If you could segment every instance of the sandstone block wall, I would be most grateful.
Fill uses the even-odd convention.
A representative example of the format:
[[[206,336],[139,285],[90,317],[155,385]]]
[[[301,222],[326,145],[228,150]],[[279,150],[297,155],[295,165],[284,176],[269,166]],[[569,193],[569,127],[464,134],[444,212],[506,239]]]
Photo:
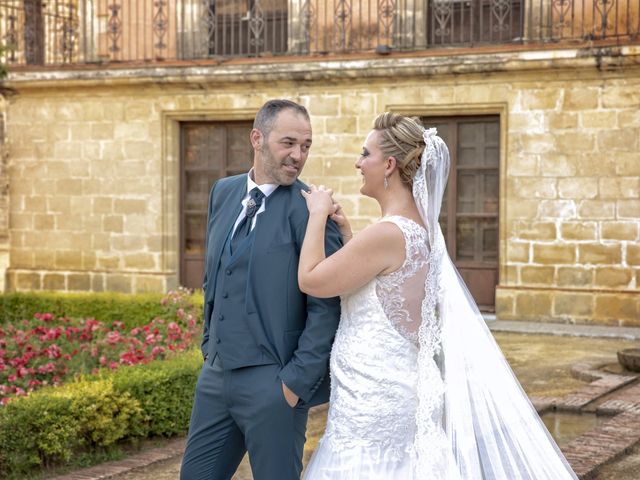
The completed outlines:
[[[500,200],[500,278],[495,300],[498,318],[628,325],[640,325],[640,76],[637,69],[608,72],[578,67],[545,74],[539,71],[431,76],[390,76],[364,80],[345,78],[289,82],[281,80],[259,83],[200,83],[197,88],[185,80],[147,84],[114,78],[111,84],[70,84],[63,88],[24,87],[8,107],[9,265],[6,274],[8,289],[84,290],[159,291],[178,285],[179,122],[195,120],[251,119],[262,103],[272,97],[289,97],[305,104],[311,112],[314,142],[302,180],[333,187],[358,231],[380,215],[376,202],[359,195],[361,178],[353,166],[376,115],[388,109],[426,116],[481,114],[499,115],[501,128]]]

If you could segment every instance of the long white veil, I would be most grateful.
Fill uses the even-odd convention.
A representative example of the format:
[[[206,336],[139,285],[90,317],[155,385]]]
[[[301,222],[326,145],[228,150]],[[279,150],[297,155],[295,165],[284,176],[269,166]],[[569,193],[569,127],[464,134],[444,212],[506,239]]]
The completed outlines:
[[[428,231],[429,253],[429,271],[426,281],[419,338],[417,427],[414,445],[414,476],[415,480],[456,479],[518,480],[522,479],[551,480],[578,479],[549,434],[516,378],[486,325],[473,299],[447,253],[438,218],[450,168],[449,152],[443,140],[437,136],[435,128],[424,131],[425,147],[420,167],[414,179],[413,195]]]

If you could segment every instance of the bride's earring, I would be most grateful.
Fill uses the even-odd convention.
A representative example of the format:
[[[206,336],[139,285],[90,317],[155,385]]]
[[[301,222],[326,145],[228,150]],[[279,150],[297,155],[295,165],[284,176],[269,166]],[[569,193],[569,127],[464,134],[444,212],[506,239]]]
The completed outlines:
[[[387,190],[389,185],[388,180],[388,179],[385,175],[384,180],[384,190]]]

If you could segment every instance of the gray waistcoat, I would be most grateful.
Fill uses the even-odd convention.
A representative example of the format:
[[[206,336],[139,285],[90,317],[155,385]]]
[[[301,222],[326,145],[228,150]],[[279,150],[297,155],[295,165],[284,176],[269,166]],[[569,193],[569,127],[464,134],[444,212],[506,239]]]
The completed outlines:
[[[219,354],[224,369],[231,369],[256,365],[275,363],[273,359],[257,346],[247,324],[248,320],[246,313],[245,295],[247,287],[249,261],[255,236],[254,230],[249,235],[246,240],[239,245],[236,251],[231,255],[230,244],[231,233],[228,237],[223,249],[218,269],[211,322],[213,336],[209,342],[209,355]],[[260,288],[254,285],[248,288]]]

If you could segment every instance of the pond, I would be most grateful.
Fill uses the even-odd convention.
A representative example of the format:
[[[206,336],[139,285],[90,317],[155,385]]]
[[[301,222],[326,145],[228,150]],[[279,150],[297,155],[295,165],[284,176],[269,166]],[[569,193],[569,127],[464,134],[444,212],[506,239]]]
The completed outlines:
[[[581,413],[559,412],[554,411],[543,414],[541,417],[545,425],[553,437],[556,441],[558,445],[563,445],[592,429],[607,421],[611,417],[596,416],[595,414]]]

